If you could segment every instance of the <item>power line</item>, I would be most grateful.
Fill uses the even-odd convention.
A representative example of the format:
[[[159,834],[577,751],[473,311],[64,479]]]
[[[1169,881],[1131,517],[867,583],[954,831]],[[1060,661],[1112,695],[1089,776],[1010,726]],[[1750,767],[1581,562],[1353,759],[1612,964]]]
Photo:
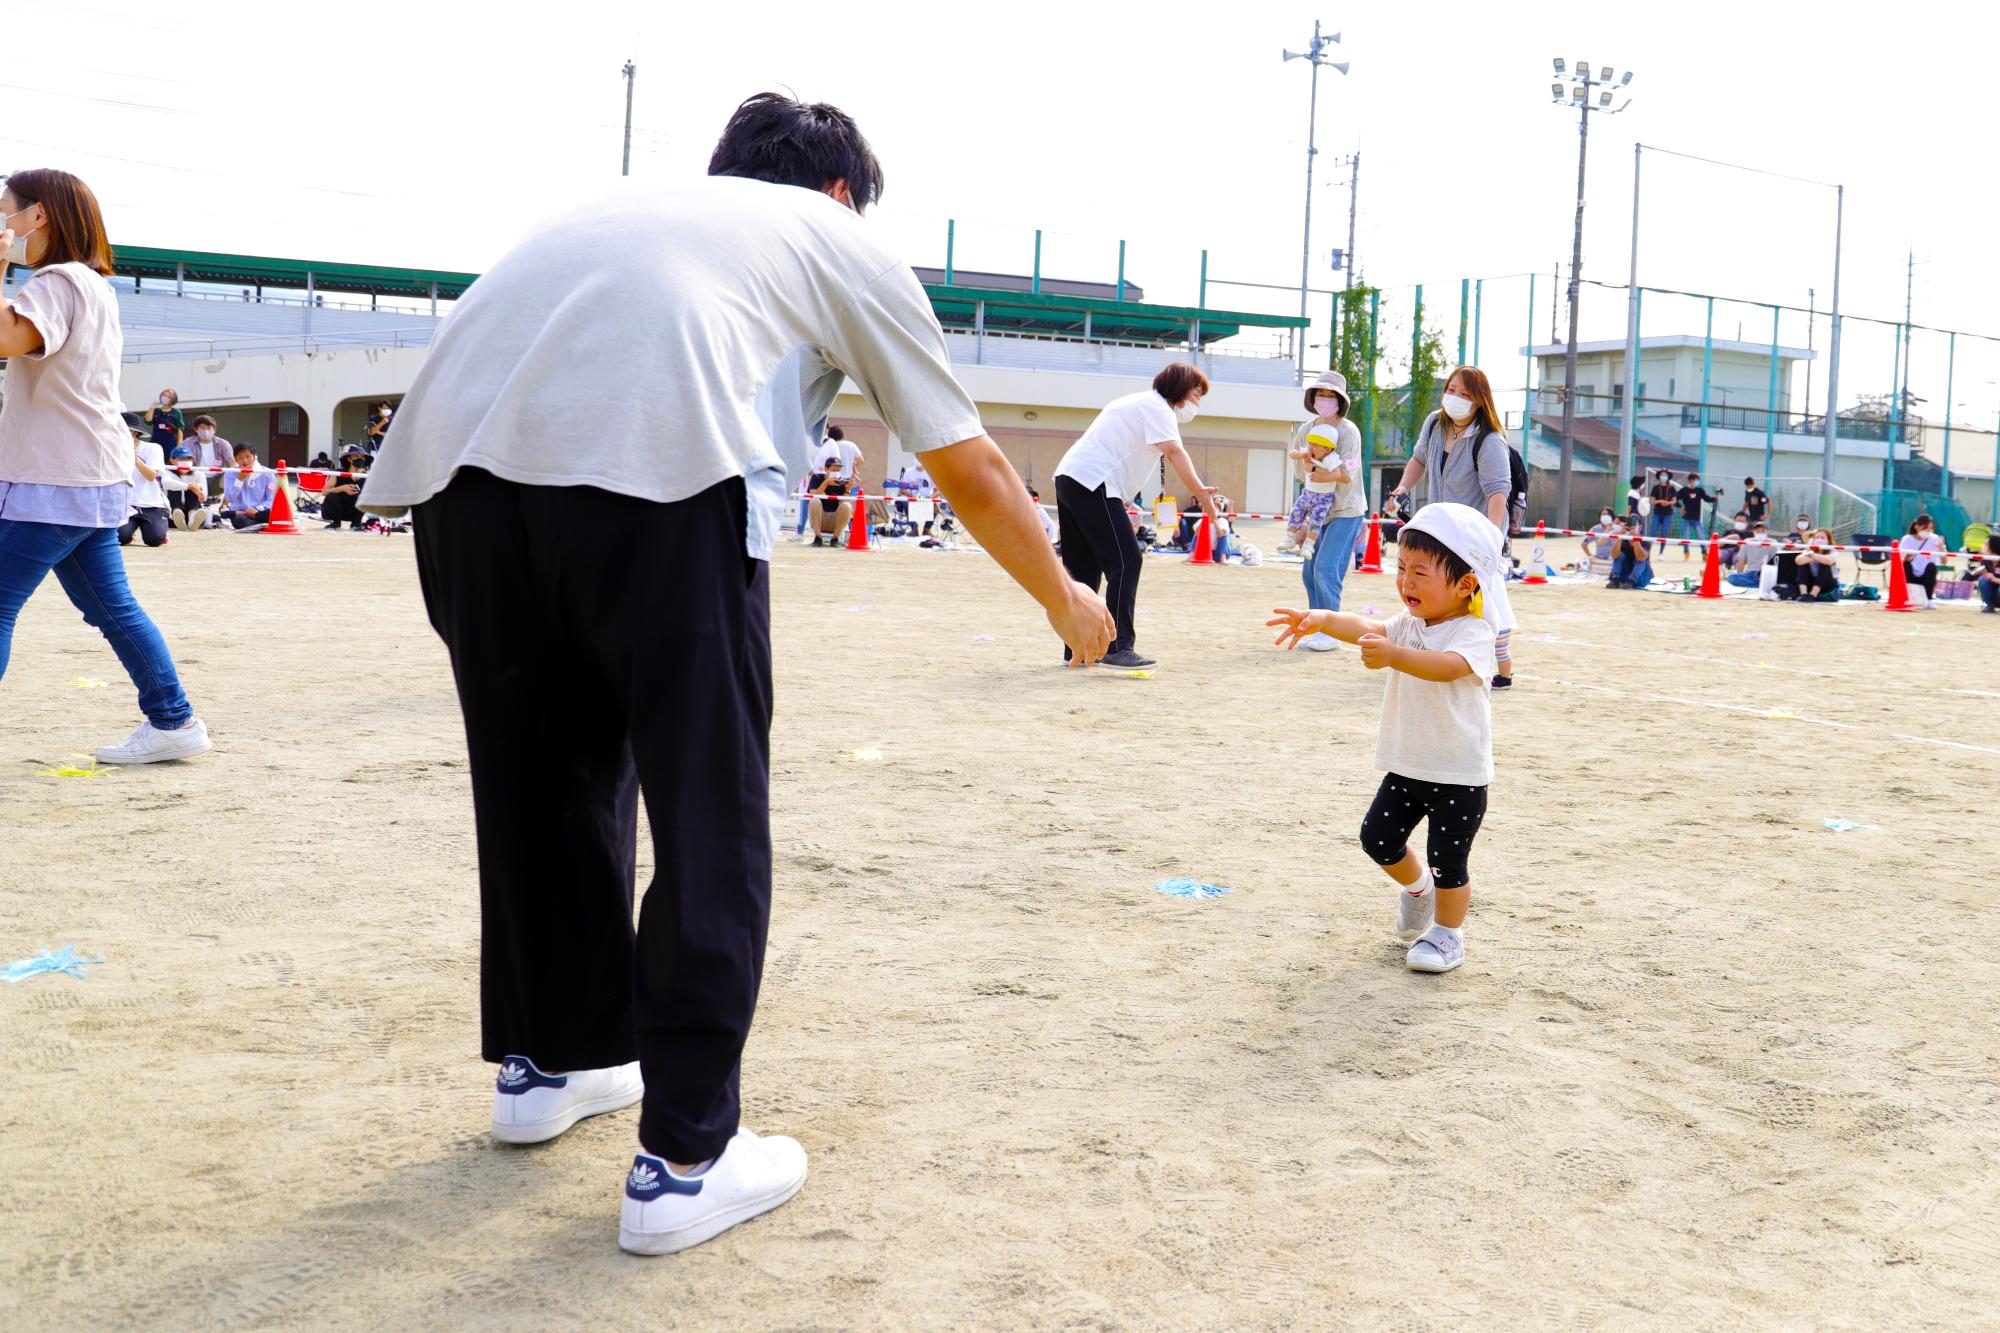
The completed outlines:
[[[112,99],[16,84],[0,82],[0,88],[33,94],[88,102],[120,109],[147,111],[180,116],[187,116],[195,114],[190,108],[171,107]]]
[[[0,141],[42,149],[46,151],[120,162],[180,174],[191,174],[221,179],[263,181],[268,178],[248,173],[216,171],[193,166],[177,165],[28,140],[0,135]],[[280,182],[291,188],[372,200],[386,200],[390,196],[289,182]]]
[[[1641,143],[1640,147],[1646,150],[1753,174],[1763,175],[1829,189],[1841,188],[1836,184],[1745,165]]]

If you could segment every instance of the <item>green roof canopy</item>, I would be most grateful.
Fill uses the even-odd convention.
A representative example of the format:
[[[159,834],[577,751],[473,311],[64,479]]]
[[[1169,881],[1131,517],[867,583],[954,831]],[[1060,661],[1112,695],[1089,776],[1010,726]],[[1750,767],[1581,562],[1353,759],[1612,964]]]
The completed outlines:
[[[241,285],[252,284],[304,290],[309,272],[313,286],[321,291],[428,298],[435,282],[438,298],[461,297],[479,275],[472,273],[278,258],[118,245],[114,249],[114,271],[121,276],[171,280],[181,276],[190,281]]]
[[[1197,324],[1202,347],[1252,328],[1301,329],[1309,322],[1297,316],[1228,311],[930,282],[924,287],[942,326],[963,332],[974,329],[982,303],[984,329],[994,333],[1082,337],[1088,315],[1093,338],[1165,345],[1185,342]],[[480,275],[464,272],[316,261],[134,246],[115,247],[114,271],[121,276],[304,290],[309,278],[317,291],[428,298],[458,299]]]

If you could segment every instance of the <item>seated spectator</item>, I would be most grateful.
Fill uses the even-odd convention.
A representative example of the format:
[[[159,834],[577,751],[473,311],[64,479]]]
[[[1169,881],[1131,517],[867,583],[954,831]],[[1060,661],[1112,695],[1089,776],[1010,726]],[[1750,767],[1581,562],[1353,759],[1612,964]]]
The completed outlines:
[[[173,527],[186,531],[200,530],[209,524],[212,514],[207,505],[208,476],[197,467],[194,452],[184,443],[172,450],[167,460],[167,470],[163,481],[165,485],[169,519]]]
[[[1650,562],[1651,554],[1644,532],[1639,525],[1628,521],[1622,528],[1614,543],[1609,587],[1643,591],[1653,579],[1653,568]]]
[[[235,469],[224,477],[223,508],[229,522],[238,530],[260,528],[269,522],[277,483],[275,474],[259,465],[254,450],[247,444],[236,449]]]
[[[1819,528],[1810,533],[1804,548],[1793,557],[1791,578],[1787,584],[1782,577],[1778,590],[1780,597],[1789,600],[1838,601],[1840,596],[1838,569],[1839,553],[1831,548],[1836,544],[1829,529]]]
[[[192,445],[197,468],[203,469],[202,484],[204,499],[214,499],[221,494],[222,477],[231,467],[235,450],[228,440],[220,438],[214,418],[201,414],[194,419]]]
[[[144,546],[159,547],[167,541],[168,519],[167,497],[161,480],[166,469],[161,445],[148,437],[148,422],[138,414],[127,412],[124,417],[134,443],[135,457],[131,481],[131,514],[117,530],[119,545],[129,545],[135,533],[142,535]]]
[[[1946,552],[1943,540],[1936,534],[1934,521],[1928,514],[1919,514],[1910,525],[1906,535],[1898,540],[1899,556],[1903,562],[1906,580],[1911,586],[1922,588],[1926,605],[1934,599],[1939,572],[1938,558]]]
[[[1586,561],[1613,559],[1616,541],[1622,525],[1613,511],[1606,508],[1601,510],[1599,518],[1582,539],[1583,550]]]
[[[1752,522],[1746,511],[1739,510],[1726,530],[1720,534],[1719,557],[1722,567],[1726,569],[1734,568],[1744,545],[1749,541]]]
[[[1748,538],[1737,547],[1734,569],[1725,578],[1733,586],[1748,588],[1761,587],[1762,571],[1776,552],[1776,544],[1770,536],[1766,524],[1760,521],[1754,525]]]
[[[2000,532],[1989,536],[1982,553],[1970,560],[1968,572],[1974,576],[1984,613],[2000,613]]]
[[[847,481],[829,472],[817,473],[810,494],[817,498],[817,504],[812,508],[810,520],[813,537],[811,545],[817,547],[822,545],[841,546],[850,525],[853,512],[853,500],[847,499],[851,488]]]
[[[314,456],[308,465],[308,469],[318,469],[328,471],[334,470],[334,464],[332,460],[324,450]],[[345,449],[342,457],[346,456]]]
[[[342,456],[341,474],[330,478],[322,493],[320,514],[328,529],[337,529],[346,521],[354,531],[365,530],[367,519],[358,508],[358,498],[362,490],[370,457],[363,446],[356,444],[347,447]]]

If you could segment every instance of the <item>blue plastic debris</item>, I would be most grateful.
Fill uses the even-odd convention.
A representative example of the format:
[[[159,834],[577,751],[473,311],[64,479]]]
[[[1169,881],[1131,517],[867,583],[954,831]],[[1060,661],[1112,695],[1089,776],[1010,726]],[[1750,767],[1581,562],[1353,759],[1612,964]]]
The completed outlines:
[[[1868,829],[1872,829],[1876,826],[1859,823],[1842,818],[1827,818],[1822,821],[1827,831],[1840,832]]]
[[[1200,882],[1187,878],[1171,878],[1158,881],[1154,887],[1162,893],[1179,898],[1201,900],[1215,898],[1230,892],[1229,888]]]
[[[84,966],[102,965],[102,958],[78,958],[73,947],[66,946],[52,955],[46,948],[32,958],[21,959],[7,965],[0,972],[0,979],[8,983],[17,983],[42,973],[62,973],[80,978],[85,977]]]

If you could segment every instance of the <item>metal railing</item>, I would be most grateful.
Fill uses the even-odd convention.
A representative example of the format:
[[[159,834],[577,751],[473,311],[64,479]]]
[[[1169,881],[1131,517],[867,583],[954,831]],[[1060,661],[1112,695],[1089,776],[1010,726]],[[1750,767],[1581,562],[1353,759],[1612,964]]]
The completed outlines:
[[[149,339],[135,349],[129,345],[122,359],[126,363],[167,360],[214,359],[236,355],[312,354],[322,350],[338,350],[357,347],[396,348],[428,347],[436,332],[435,326],[318,335],[274,335],[197,339]]]

